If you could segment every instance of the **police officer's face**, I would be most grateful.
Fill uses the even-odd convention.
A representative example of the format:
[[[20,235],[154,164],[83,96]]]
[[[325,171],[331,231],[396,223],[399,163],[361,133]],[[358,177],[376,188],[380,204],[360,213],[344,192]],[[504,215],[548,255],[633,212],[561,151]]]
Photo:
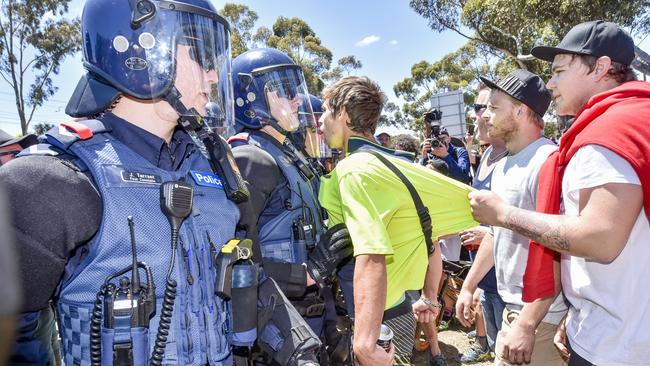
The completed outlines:
[[[336,116],[330,107],[328,98],[323,102],[323,113],[319,121],[320,123],[320,131],[323,135],[326,143],[331,149],[345,149],[346,135],[346,128],[347,114],[344,110],[340,111]]]
[[[271,116],[278,122],[281,127],[287,131],[294,131],[299,127],[300,123],[298,112],[299,107],[301,106],[303,102],[301,96],[297,95],[292,99],[278,95],[278,91],[271,90],[266,92],[270,110]]]
[[[175,85],[181,94],[181,101],[187,109],[195,108],[201,115],[205,115],[205,106],[208,102],[212,90],[212,86],[218,82],[217,70],[205,70],[197,61],[193,60],[190,54],[191,46],[180,44],[177,47],[177,65]]]

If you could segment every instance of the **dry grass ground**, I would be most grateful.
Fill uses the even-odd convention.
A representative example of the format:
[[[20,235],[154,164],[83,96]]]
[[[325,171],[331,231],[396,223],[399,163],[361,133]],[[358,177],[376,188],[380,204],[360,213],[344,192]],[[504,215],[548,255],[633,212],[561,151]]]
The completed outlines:
[[[460,354],[469,351],[471,345],[470,340],[467,336],[465,331],[455,322],[453,322],[449,329],[439,333],[439,341],[440,347],[447,362],[448,366],[469,365],[467,364],[461,364],[458,360]],[[417,354],[414,360],[414,364],[418,366],[424,366],[428,365],[428,351]],[[492,365],[494,362],[480,362],[476,363],[472,363],[471,365],[483,366]]]

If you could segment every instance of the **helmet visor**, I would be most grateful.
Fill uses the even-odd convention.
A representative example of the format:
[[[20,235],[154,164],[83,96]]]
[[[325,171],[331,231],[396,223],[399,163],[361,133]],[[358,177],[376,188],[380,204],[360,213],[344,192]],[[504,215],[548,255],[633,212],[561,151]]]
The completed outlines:
[[[321,136],[319,132],[319,123],[315,113],[313,116],[312,123],[308,125],[300,127],[300,133],[304,140],[304,150],[310,157],[317,158],[321,157],[321,146],[323,142]]]
[[[165,76],[156,72],[156,66],[162,66],[164,59],[168,59],[175,64],[173,79],[173,84],[180,94],[180,101],[187,111],[175,110],[177,114],[198,118],[224,137],[232,135],[234,122],[234,111],[230,70],[229,28],[226,21],[211,11],[186,4],[177,3],[173,10],[159,12],[160,16],[174,19],[160,19],[161,24],[174,25],[171,45],[160,42],[152,46],[153,54],[147,57],[153,72],[150,72],[151,83],[157,83],[159,78]],[[172,58],[160,58],[160,62],[156,62],[155,54],[162,54],[166,52],[171,53]]]
[[[293,67],[287,67],[270,71],[264,74],[264,83],[263,90],[269,110],[270,117],[277,122],[280,127],[289,132],[293,132],[300,128],[314,127],[313,115],[310,101],[307,92],[307,87],[301,69],[297,66]]]

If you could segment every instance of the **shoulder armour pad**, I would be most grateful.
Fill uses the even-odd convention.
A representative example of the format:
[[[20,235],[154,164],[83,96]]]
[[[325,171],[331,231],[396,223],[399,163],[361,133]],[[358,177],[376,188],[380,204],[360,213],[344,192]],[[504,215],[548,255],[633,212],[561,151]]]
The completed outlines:
[[[92,138],[94,135],[106,132],[110,132],[110,128],[106,127],[100,120],[82,120],[80,121],[70,121],[62,123],[49,130],[46,134],[46,139],[48,143],[63,150],[67,150],[70,146],[78,141]]]
[[[41,156],[57,156],[62,154],[62,151],[47,143],[38,143],[40,144],[33,145],[27,148],[22,150],[17,156],[18,157],[38,155]]]
[[[232,147],[230,148],[243,145],[248,144],[249,140],[249,134],[245,132],[241,132],[237,134],[232,136],[227,139],[227,143]]]

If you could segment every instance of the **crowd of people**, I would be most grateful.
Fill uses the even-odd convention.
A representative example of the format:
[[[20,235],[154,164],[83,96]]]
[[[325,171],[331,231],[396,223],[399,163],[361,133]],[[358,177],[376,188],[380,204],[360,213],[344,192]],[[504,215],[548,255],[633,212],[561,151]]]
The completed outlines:
[[[650,276],[648,158],[650,130],[641,126],[650,108],[650,85],[637,81],[631,67],[635,47],[629,35],[613,22],[593,21],[576,25],[556,47],[534,47],[533,56],[553,63],[549,81],[521,68],[496,81],[482,78],[472,112],[475,132],[458,144],[444,127],[434,123],[422,144],[407,136],[394,137],[377,127],[387,97],[369,77],[349,76],[333,82],[319,96],[309,95],[301,67],[281,50],[256,48],[229,59],[229,26],[208,0],[134,1],[118,8],[110,0],[93,0],[85,3],[82,21],[85,73],[65,109],[72,118],[40,136],[13,137],[0,132],[0,210],[10,212],[0,224],[4,229],[0,318],[0,364],[28,365],[410,365],[421,333],[429,348],[429,365],[446,366],[436,334],[455,320],[475,333],[474,347],[459,358],[462,363],[492,360],[498,365],[646,365],[650,357],[650,297],[644,287]],[[444,293],[443,261],[456,262],[462,258],[473,263],[453,299]],[[553,100],[556,115],[575,118],[557,145],[543,135],[544,118]]]

